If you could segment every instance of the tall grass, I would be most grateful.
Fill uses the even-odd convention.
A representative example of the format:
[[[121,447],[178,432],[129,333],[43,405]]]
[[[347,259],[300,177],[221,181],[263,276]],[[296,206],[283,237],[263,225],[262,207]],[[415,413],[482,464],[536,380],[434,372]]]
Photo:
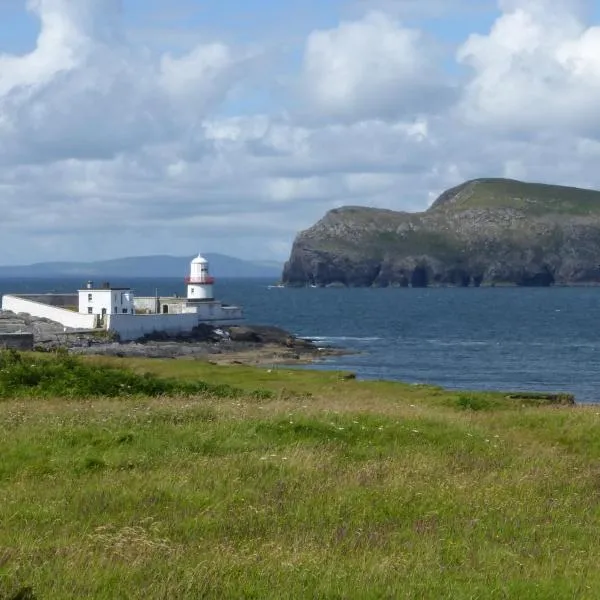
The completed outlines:
[[[159,377],[149,372],[139,374],[122,367],[113,366],[106,364],[95,364],[76,358],[65,353],[58,353],[48,356],[36,354],[25,354],[10,350],[0,350],[0,398],[21,397],[58,397],[71,398],[92,397],[154,396],[178,394],[211,395],[219,397],[235,397],[248,393],[225,384],[212,384],[199,380],[193,381]],[[258,398],[270,396],[270,392],[266,390],[254,390],[251,394]]]
[[[27,398],[23,393],[0,402],[0,599],[24,591],[39,599],[88,598],[524,598],[597,598],[600,592],[598,532],[600,524],[600,411],[593,408],[532,406],[491,394],[453,393],[434,388],[342,380],[340,374],[220,367],[185,361],[130,362],[131,374],[145,368],[160,380],[171,371],[179,383],[199,380],[230,387],[233,395],[197,394],[148,396]],[[80,366],[122,369],[123,361],[83,361]],[[260,399],[248,394],[255,388],[272,392]]]

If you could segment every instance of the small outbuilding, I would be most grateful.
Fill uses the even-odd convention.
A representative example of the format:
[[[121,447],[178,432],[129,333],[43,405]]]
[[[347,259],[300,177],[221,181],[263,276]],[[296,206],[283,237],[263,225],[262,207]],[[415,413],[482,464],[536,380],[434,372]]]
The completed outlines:
[[[104,283],[99,287],[95,287],[93,281],[88,281],[85,289],[78,290],[79,300],[79,313],[84,314],[97,315],[102,317],[108,314],[135,314],[134,301],[134,297],[130,288],[120,287],[111,287],[109,282]]]

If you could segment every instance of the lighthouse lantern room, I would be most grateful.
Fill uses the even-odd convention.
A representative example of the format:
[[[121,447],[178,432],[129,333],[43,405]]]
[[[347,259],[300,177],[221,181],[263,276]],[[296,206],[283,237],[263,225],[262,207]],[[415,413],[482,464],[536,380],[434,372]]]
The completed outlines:
[[[214,300],[214,295],[213,290],[214,278],[209,273],[209,265],[207,259],[199,255],[191,261],[190,270],[190,275],[186,277],[187,291],[187,297],[188,301],[195,301]]]

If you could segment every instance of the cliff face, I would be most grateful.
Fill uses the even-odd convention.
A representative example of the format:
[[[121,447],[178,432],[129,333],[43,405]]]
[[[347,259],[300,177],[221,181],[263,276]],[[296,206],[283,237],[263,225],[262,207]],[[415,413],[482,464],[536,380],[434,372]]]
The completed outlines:
[[[372,208],[346,207],[331,211],[315,225],[297,236],[283,274],[283,282],[290,285],[405,286],[424,287],[430,285],[476,286],[501,284],[534,285],[600,283],[600,192],[499,179],[471,180],[443,193],[429,209],[422,213],[404,213]]]

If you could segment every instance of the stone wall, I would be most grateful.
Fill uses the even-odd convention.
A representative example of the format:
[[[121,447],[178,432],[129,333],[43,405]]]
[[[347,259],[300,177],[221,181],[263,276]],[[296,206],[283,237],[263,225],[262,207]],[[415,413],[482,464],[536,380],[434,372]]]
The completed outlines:
[[[33,333],[0,333],[0,349],[11,349],[23,351],[28,351],[33,349],[34,341]]]
[[[169,297],[140,297],[134,297],[134,304],[137,314],[181,314],[187,301],[187,298]],[[167,309],[165,312],[165,305]]]

